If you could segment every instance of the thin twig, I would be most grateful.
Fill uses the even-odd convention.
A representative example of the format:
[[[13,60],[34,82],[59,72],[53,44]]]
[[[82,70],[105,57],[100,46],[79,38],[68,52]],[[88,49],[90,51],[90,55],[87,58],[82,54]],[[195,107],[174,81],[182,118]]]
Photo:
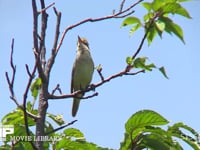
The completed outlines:
[[[48,80],[49,78],[50,72],[54,63],[57,53],[58,52],[57,49],[58,40],[60,32],[60,28],[61,16],[61,12],[58,12],[54,6],[54,11],[57,17],[56,25],[55,34],[53,47],[51,51],[51,57],[49,58],[45,72],[45,73],[47,77]]]
[[[86,23],[89,22],[96,22],[109,19],[116,18],[120,18],[125,17],[135,12],[133,11],[130,13],[124,14],[129,11],[138,4],[144,0],[139,0],[133,4],[127,8],[122,11],[117,12],[119,13],[114,13],[114,14],[103,17],[97,18],[89,18],[81,21],[77,23],[67,27],[64,31],[61,37],[61,39],[58,45],[57,50],[57,52],[60,48],[63,42],[64,38],[68,31],[76,27]],[[120,16],[121,15],[123,16]]]
[[[16,65],[14,65],[13,60],[14,45],[14,38],[13,38],[11,43],[11,47],[10,60],[10,65],[12,69],[12,74],[11,81],[8,75],[8,72],[5,73],[6,78],[7,80],[7,84],[8,82],[10,93],[11,91],[11,96],[14,97],[15,97],[14,90],[14,82],[16,71]],[[15,103],[17,104],[16,101]]]
[[[122,3],[121,1],[119,12],[121,12],[122,11],[126,0],[122,0]]]
[[[138,48],[134,54],[133,53],[132,59],[134,60],[141,50],[143,45],[144,45],[144,42],[147,37],[147,36],[149,33],[150,29],[151,29],[153,24],[155,20],[159,15],[158,13],[156,14],[155,14],[153,18],[152,18],[148,27],[146,30],[146,32],[143,37],[140,43]]]
[[[104,77],[102,73],[102,68],[98,69],[97,70],[97,71],[102,81],[104,81]]]
[[[93,97],[98,96],[98,92],[95,92],[94,94],[87,96],[81,97],[81,99],[88,99]]]
[[[54,5],[55,5],[55,2],[52,3],[48,5],[48,6],[44,8],[37,12],[39,13],[43,13],[44,12],[48,9]]]
[[[26,66],[25,64],[27,72],[29,76],[29,79],[27,84],[26,87],[25,91],[23,95],[23,100],[24,120],[26,132],[29,137],[30,135],[30,134],[28,122],[28,113],[26,109],[28,108],[26,108],[27,98],[28,92],[30,88],[33,78],[34,80],[36,69],[37,69],[37,65],[36,64],[37,64],[36,62],[32,72],[31,74],[28,68],[28,67],[27,63]],[[31,141],[30,142],[33,148],[36,148],[35,144]],[[38,117],[36,118],[35,119],[35,120],[39,118]]]
[[[56,84],[58,85],[53,89],[51,93],[53,95],[57,90],[61,95],[62,93],[62,91],[60,87],[60,84]]]
[[[16,70],[16,65],[13,64],[13,59],[14,45],[14,37],[12,40],[11,49],[10,62],[11,67],[13,71],[13,74],[11,82],[12,86],[14,83],[15,76]]]
[[[50,134],[62,129],[75,123],[77,120],[73,120],[75,121],[71,121],[70,123],[67,123],[53,130],[46,133],[44,134],[46,135]]]

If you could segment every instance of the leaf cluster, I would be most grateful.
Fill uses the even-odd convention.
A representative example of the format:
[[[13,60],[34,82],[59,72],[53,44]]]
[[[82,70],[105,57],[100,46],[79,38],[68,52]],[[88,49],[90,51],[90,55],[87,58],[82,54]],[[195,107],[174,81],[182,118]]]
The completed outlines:
[[[168,129],[164,130],[161,126],[166,126],[170,122],[158,113],[151,110],[143,110],[137,112],[131,116],[128,120],[125,125],[125,133],[124,140],[121,144],[120,150],[139,150],[147,148],[154,150],[162,149],[163,150],[167,150],[171,149],[176,150],[181,150],[184,148],[180,145],[179,141],[182,140],[189,144],[193,149],[198,150],[200,149],[200,144],[198,139],[199,135],[195,130],[182,123],[177,123],[171,126],[168,126]],[[187,135],[180,129],[184,129],[192,135],[193,137]],[[179,140],[175,139],[178,138]]]
[[[131,35],[137,30],[142,27],[144,28],[147,35],[148,45],[149,43],[149,46],[158,34],[161,38],[163,33],[164,32],[168,32],[167,33],[176,35],[184,44],[184,40],[183,31],[181,27],[173,21],[170,17],[172,15],[180,15],[182,16],[190,19],[191,17],[188,12],[188,11],[179,3],[184,1],[180,0],[155,0],[151,2],[143,2],[142,5],[147,11],[147,12],[148,13],[143,16],[143,21],[142,21],[138,18],[134,16],[130,16],[126,18],[123,22],[121,26],[123,27],[132,25],[131,26],[130,33]],[[189,0],[184,0],[187,1]]]

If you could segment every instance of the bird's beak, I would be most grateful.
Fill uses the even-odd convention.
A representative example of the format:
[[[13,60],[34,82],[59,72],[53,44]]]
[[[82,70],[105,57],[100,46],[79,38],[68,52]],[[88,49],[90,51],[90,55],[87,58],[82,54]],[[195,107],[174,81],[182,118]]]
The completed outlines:
[[[81,43],[82,41],[79,35],[78,37],[78,42]]]

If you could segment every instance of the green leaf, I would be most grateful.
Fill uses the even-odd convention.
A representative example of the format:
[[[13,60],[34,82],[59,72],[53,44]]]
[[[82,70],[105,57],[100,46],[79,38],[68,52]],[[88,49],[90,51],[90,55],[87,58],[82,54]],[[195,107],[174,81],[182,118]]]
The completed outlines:
[[[133,61],[132,57],[128,56],[126,59],[127,66],[128,65],[132,65]]]
[[[155,24],[157,28],[160,32],[163,32],[165,28],[165,23],[163,21],[157,20],[155,23]]]
[[[172,22],[169,26],[169,27],[174,34],[181,39],[183,43],[185,43],[184,40],[182,28],[177,24],[173,23]]]
[[[150,134],[143,135],[142,140],[142,144],[139,145],[146,148],[148,148],[158,150],[169,150],[170,148],[168,144],[167,146],[167,143],[163,138],[161,135],[152,133]]]
[[[143,111],[139,111],[132,115],[128,120],[125,125],[126,131],[127,133],[131,133],[135,130],[139,128],[146,127],[144,126],[160,125],[164,125],[169,123],[169,121],[167,120],[159,114],[158,113],[151,110],[141,110]]]
[[[146,60],[149,58],[145,57],[138,57],[140,58],[136,58],[134,62],[134,67],[136,68],[140,68],[145,70],[152,71],[153,68],[157,68],[156,67],[153,63],[149,64],[146,64]]]
[[[9,113],[2,118],[2,124],[6,124],[4,125],[8,124],[13,125],[19,124],[24,125],[24,112],[19,108],[17,108],[17,109]],[[35,125],[35,122],[32,118],[28,117],[28,125],[31,126]]]
[[[188,144],[195,150],[199,150],[200,148],[200,143],[199,136],[200,136],[198,132],[197,132],[192,128],[180,122],[181,123],[177,123],[172,126],[168,128],[168,132],[172,134],[172,136],[174,136],[184,141]],[[180,130],[183,129],[190,132],[191,134],[188,135],[189,134],[186,134],[182,131]],[[191,137],[191,135],[192,134],[193,137]]]
[[[162,20],[165,24],[165,31],[171,34],[172,33],[173,33],[180,39],[181,39],[182,42],[185,43],[184,40],[183,32],[181,27],[173,22],[172,20],[167,17],[165,17],[163,16],[158,19]]]
[[[169,79],[169,77],[167,75],[164,67],[159,67],[161,68],[158,68],[160,72],[164,75],[165,78]]]
[[[146,10],[147,8],[147,10],[149,13],[152,8],[152,3],[147,2],[143,2],[142,5]]]
[[[79,130],[75,128],[69,128],[65,130],[64,131],[65,135],[71,137],[80,138],[84,139],[84,134]]]
[[[155,27],[153,25],[153,28],[152,26],[147,34],[147,38],[148,44],[149,45],[152,43],[156,36],[157,32]]]
[[[130,134],[125,133],[124,135],[124,139],[120,144],[120,150],[129,150],[131,147],[131,141]]]
[[[97,146],[96,144],[84,141],[72,141],[69,139],[63,138],[63,139],[58,142],[57,142],[56,146],[56,150],[64,150],[62,149],[67,150],[110,150],[107,148],[102,148]]]
[[[190,19],[191,17],[187,10],[180,5],[179,3],[174,2],[172,3],[168,3],[162,7],[163,13],[166,14],[164,13],[178,14]]]
[[[148,23],[146,22],[148,22],[153,18],[154,14],[155,13],[150,13],[152,12],[146,14],[146,16],[145,14],[143,18],[144,22]]]
[[[11,146],[10,145],[5,143],[5,144],[0,146],[0,149],[3,150],[11,150]]]
[[[30,88],[32,95],[34,98],[35,100],[37,98],[40,88],[42,84],[42,82],[41,78],[39,78],[35,79],[35,80],[32,84]]]
[[[47,113],[47,116],[57,123],[59,125],[61,125],[65,123],[63,119],[63,116],[61,115],[56,115],[49,113]]]
[[[134,35],[132,34],[141,27],[141,24],[137,24],[131,28],[130,31],[130,35]]]
[[[127,17],[122,23],[121,27],[123,27],[128,25],[137,24],[141,25],[140,19],[136,17],[130,16],[132,17]]]
[[[158,11],[166,2],[166,0],[154,0],[152,3],[152,7],[154,11]]]

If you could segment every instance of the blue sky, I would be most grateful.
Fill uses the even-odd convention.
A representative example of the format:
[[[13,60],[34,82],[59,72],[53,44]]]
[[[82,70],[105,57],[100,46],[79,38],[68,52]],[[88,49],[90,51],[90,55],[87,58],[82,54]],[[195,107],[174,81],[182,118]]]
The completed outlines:
[[[162,76],[160,72],[156,70],[134,76],[126,76],[119,78],[113,80],[96,89],[100,96],[82,101],[76,118],[71,118],[71,107],[72,99],[54,100],[49,100],[49,112],[57,114],[62,114],[65,120],[69,122],[75,119],[79,120],[72,126],[78,128],[84,133],[87,140],[95,143],[101,146],[113,148],[118,148],[124,132],[124,124],[129,117],[134,113],[143,109],[151,109],[159,113],[172,123],[183,122],[200,132],[199,114],[200,98],[200,76],[199,59],[200,53],[199,49],[200,19],[200,0],[187,2],[182,5],[189,11],[193,19],[189,20],[178,16],[172,16],[175,22],[183,28],[186,43],[185,45],[175,36],[164,34],[162,39],[158,38],[149,46],[145,43],[142,51],[138,56],[146,56],[158,66],[164,66],[170,79],[168,80]],[[102,72],[105,78],[124,69],[126,65],[125,60],[127,56],[131,56],[137,48],[143,35],[143,30],[139,31],[131,37],[129,35],[129,28],[119,28],[123,19],[113,19],[100,22],[84,24],[68,32],[55,62],[51,77],[49,90],[51,91],[58,82],[62,89],[63,93],[70,93],[71,70],[73,62],[75,58],[76,44],[78,35],[86,37],[90,44],[91,53],[94,59],[95,65],[101,64],[103,68]],[[11,72],[9,61],[11,38],[15,38],[14,57],[14,61],[17,66],[17,71],[15,83],[15,90],[17,98],[21,102],[28,78],[25,68],[26,63],[32,68],[34,59],[32,52],[32,14],[31,1],[23,0],[0,0],[0,17],[1,21],[0,36],[1,45],[0,50],[0,98],[1,96],[0,115],[1,119],[7,113],[16,108],[15,104],[9,99],[9,93],[8,86],[5,79],[5,71]],[[67,26],[78,22],[86,18],[93,18],[110,15],[114,9],[119,10],[120,0],[110,1],[89,1],[91,0],[65,2],[58,0],[55,3],[55,7],[62,12],[61,33]],[[49,56],[53,44],[55,23],[55,16],[51,7],[47,12],[49,13],[49,18],[46,43]],[[139,4],[135,9],[134,16],[141,17],[146,11]],[[101,81],[98,75],[95,71],[92,83]],[[55,1],[47,0],[47,5]],[[126,7],[132,2],[127,1]],[[32,100],[31,96],[27,99]]]

